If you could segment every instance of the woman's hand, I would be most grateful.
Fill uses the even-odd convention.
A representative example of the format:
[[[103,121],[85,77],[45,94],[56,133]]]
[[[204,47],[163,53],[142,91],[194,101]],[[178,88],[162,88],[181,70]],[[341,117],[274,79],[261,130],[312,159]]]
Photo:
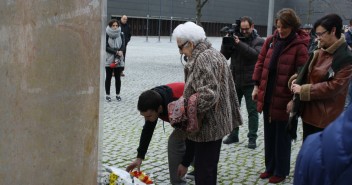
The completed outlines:
[[[178,168],[177,173],[179,177],[184,177],[186,174],[188,170],[189,169],[181,164],[179,164]]]
[[[291,100],[287,105],[287,107],[286,112],[289,113],[292,111],[293,105],[293,101]]]
[[[121,51],[117,51],[116,54],[117,55],[121,57],[122,55],[123,57],[123,52]]]
[[[142,159],[140,158],[136,158],[126,169],[127,172],[131,172],[133,169],[137,168],[138,170],[139,171],[140,171],[140,167],[142,163]]]
[[[256,102],[257,102],[258,88],[257,84],[256,86],[255,84],[252,94],[252,100]]]
[[[300,94],[301,90],[302,87],[300,85],[296,84],[292,84],[291,87],[291,91],[295,94]]]

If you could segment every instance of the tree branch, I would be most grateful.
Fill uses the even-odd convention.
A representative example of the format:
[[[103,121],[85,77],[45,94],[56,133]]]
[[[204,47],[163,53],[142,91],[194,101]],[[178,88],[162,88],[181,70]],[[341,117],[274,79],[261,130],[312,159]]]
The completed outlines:
[[[208,0],[204,0],[201,4],[201,8],[206,4]]]

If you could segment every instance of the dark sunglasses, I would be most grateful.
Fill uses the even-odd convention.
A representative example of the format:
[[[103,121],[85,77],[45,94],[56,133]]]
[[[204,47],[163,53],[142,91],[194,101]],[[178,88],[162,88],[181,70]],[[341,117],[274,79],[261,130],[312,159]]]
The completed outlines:
[[[184,46],[189,42],[187,40],[186,42],[178,46],[179,50],[182,50]]]

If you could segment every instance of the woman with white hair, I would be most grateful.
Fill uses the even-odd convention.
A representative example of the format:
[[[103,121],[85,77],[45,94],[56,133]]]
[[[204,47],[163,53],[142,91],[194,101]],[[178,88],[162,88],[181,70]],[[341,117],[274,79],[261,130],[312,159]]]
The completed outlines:
[[[174,30],[173,35],[176,39],[180,54],[187,56],[187,62],[184,67],[185,77],[184,98],[188,99],[193,94],[198,93],[197,106],[198,118],[202,117],[202,122],[200,130],[195,133],[187,133],[187,137],[191,144],[194,152],[195,183],[201,185],[215,185],[217,182],[217,167],[219,159],[222,140],[223,137],[231,132],[235,128],[242,124],[242,119],[239,110],[239,105],[234,83],[231,72],[227,64],[225,57],[218,51],[211,47],[211,44],[206,40],[206,36],[203,28],[192,22],[188,22],[178,25]],[[187,173],[187,166],[180,164],[178,170],[181,177]]]

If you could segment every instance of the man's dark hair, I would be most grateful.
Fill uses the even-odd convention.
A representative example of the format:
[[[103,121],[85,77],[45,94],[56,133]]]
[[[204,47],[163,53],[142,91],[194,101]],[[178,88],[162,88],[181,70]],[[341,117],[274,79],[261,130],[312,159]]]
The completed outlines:
[[[148,91],[144,91],[139,97],[138,103],[137,105],[137,109],[141,112],[147,112],[145,111],[151,110],[158,111],[159,106],[162,105],[162,98],[160,94],[155,91],[151,90],[146,90]]]
[[[246,21],[250,24],[248,25],[251,26],[253,25],[253,21],[251,17],[247,16],[244,16],[240,18],[241,23],[242,22]]]
[[[328,32],[328,33],[332,33],[331,32],[334,27],[336,28],[335,35],[338,39],[341,37],[342,29],[342,20],[340,16],[336,14],[329,14],[325,16],[324,16],[316,21],[314,24],[314,29],[315,31],[317,27],[320,26],[324,27]]]

